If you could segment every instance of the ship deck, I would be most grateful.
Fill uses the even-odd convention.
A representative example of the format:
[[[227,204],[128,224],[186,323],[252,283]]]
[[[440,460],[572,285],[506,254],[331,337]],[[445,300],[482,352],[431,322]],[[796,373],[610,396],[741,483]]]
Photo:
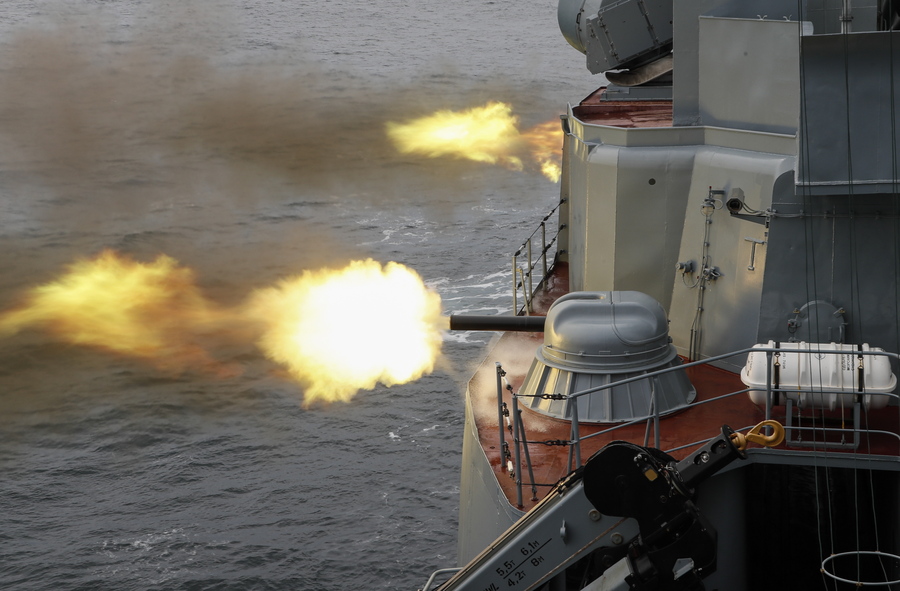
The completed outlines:
[[[522,407],[521,414],[527,440],[533,478],[522,468],[523,493],[521,506],[517,502],[516,482],[502,458],[498,421],[496,363],[500,363],[513,392],[519,392],[534,354],[543,341],[543,333],[504,333],[476,371],[469,385],[469,396],[480,442],[498,481],[511,505],[527,511],[549,491],[551,486],[568,473],[570,446],[543,443],[571,439],[571,422],[549,417]],[[707,364],[686,369],[697,391],[697,398],[689,407],[674,414],[660,418],[659,447],[679,460],[719,433],[724,424],[740,431],[765,420],[765,410],[752,402],[737,374]],[[856,449],[831,449],[827,451],[900,457],[900,418],[897,407],[889,406],[879,411],[870,411],[862,414],[862,428],[871,430]],[[654,445],[655,437],[652,422],[644,421],[610,430],[615,424],[580,424],[580,437],[593,436],[580,442],[582,463],[603,446],[614,440],[626,440],[642,445]],[[544,314],[554,300],[568,291],[568,267],[564,264],[557,264],[546,289],[535,294],[535,313]],[[853,427],[850,411],[803,410],[804,416],[793,415],[801,426],[815,423],[836,430]],[[795,445],[790,448],[792,452],[818,453],[822,447]],[[772,419],[785,423],[785,407],[774,407]],[[505,389],[502,396],[508,408],[512,408],[511,392]],[[507,428],[505,435],[512,454],[512,436]],[[708,403],[713,399],[736,391],[735,395]],[[830,440],[841,436],[829,431]],[[532,494],[531,482],[536,483],[536,494]],[[789,449],[784,443],[778,449]]]
[[[627,128],[660,127],[671,127],[673,123],[673,106],[671,100],[604,100],[606,88],[602,87],[581,101],[579,105],[573,108],[573,112],[580,121],[587,123]]]

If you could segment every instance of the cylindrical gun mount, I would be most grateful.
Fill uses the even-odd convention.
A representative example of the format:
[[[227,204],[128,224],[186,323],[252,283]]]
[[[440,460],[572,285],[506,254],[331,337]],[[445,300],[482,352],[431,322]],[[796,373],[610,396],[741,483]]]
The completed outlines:
[[[461,331],[505,331],[544,332],[545,316],[505,316],[449,315],[450,330]]]

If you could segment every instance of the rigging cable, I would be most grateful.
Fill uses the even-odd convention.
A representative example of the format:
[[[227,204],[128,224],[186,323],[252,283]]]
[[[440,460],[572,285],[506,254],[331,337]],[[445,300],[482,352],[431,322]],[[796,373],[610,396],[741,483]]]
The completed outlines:
[[[853,215],[854,192],[851,132],[849,46],[849,35],[844,34],[843,39],[847,141],[847,163],[848,183],[847,206],[851,217],[848,222],[848,230],[850,246],[850,306],[857,318],[861,318],[862,306],[859,268],[860,258],[860,237],[857,226],[862,221]],[[874,473],[871,464],[871,437],[866,433],[866,446],[869,469],[867,470],[872,510],[872,530],[874,537],[875,553],[862,550],[860,511],[860,482],[858,446],[853,447],[853,485],[855,520],[857,579],[857,584],[862,584],[862,568],[861,561],[863,553],[877,556],[884,580],[888,582],[888,575],[883,561],[885,556],[881,553],[877,519],[878,511],[875,498]],[[891,79],[891,114],[892,128],[891,132],[894,176],[891,183],[896,184],[896,149],[895,106],[893,102],[893,50],[890,57]],[[863,390],[865,384],[859,384],[860,393],[858,403],[864,416],[865,425],[869,424],[869,410]],[[859,354],[860,381],[863,381],[866,362],[871,363],[872,358],[865,359]],[[862,325],[858,323],[856,340],[860,345],[866,341]],[[873,224],[874,231],[880,223],[876,220]],[[854,441],[858,440],[859,434],[855,434]],[[892,35],[888,35],[892,45]]]
[[[810,192],[811,174],[810,144],[808,135],[809,125],[809,117],[807,99],[806,76],[803,43],[804,2],[797,0],[798,18],[798,60],[801,91],[801,120],[800,129],[801,139],[800,166],[806,178],[801,180],[800,187],[803,211],[813,212]],[[825,556],[821,495],[820,468],[818,460],[818,445],[816,435],[816,413],[814,408],[811,413],[811,438],[813,465],[813,484],[815,491],[815,508],[817,538],[820,558]],[[805,269],[804,273],[806,294],[806,301],[811,301],[810,292],[817,293],[816,259],[814,247],[815,233],[815,219],[811,216],[803,217]],[[823,587],[830,587],[830,579],[820,571]],[[828,464],[824,468],[824,483],[826,492],[829,478]],[[802,411],[798,403],[797,416],[802,416]],[[831,521],[830,503],[826,503],[829,510],[829,525]],[[834,546],[832,531],[831,542],[832,551]]]
[[[897,211],[897,164],[896,125],[893,46],[893,34],[888,31],[889,60],[888,64],[890,84],[889,92],[890,98],[891,144],[892,160],[892,199],[895,212]],[[878,564],[881,569],[881,573],[885,581],[889,580],[888,574],[881,549],[877,515],[878,509],[875,495],[874,470],[872,456],[872,443],[870,435],[866,432],[866,449],[868,469],[868,482],[871,507],[875,551],[872,555],[877,556]],[[898,242],[897,221],[894,219],[894,258],[895,320],[899,321],[897,297],[898,293],[898,276],[896,271],[898,264]],[[869,409],[867,404],[862,404],[864,415],[865,426],[869,424]],[[859,537],[859,508],[857,500],[856,506],[857,518],[857,540]],[[855,493],[858,493],[859,481],[855,479]],[[859,286],[857,280],[855,296],[859,297]],[[862,333],[858,342],[865,342]],[[858,571],[859,573],[859,553],[857,557]],[[871,362],[875,358],[869,357],[867,361]],[[859,541],[856,548],[859,552]],[[851,230],[856,227],[851,224]],[[900,329],[899,325],[894,334]],[[852,234],[851,239],[856,239]],[[851,247],[855,246],[851,241]],[[854,252],[854,260],[857,258]]]
[[[889,58],[888,63],[890,85],[889,89],[890,101],[891,144],[892,162],[892,197],[895,213],[898,209],[898,193],[897,189],[898,177],[897,148],[897,128],[895,92],[893,32],[887,30]],[[873,528],[876,552],[881,552],[875,493],[874,470],[872,463],[871,440],[867,433],[866,441],[869,464],[869,484],[872,510]],[[900,323],[900,291],[898,281],[900,274],[900,244],[898,244],[898,222],[895,217],[893,224],[894,228],[894,257],[895,321]],[[881,554],[877,554],[879,562],[885,582],[889,580],[888,574]],[[868,409],[866,405],[865,410],[865,416],[866,426],[869,422]],[[895,329],[895,335],[900,335],[900,324]],[[900,345],[895,340],[895,350],[900,349]],[[896,365],[892,362],[892,368]]]
[[[851,107],[849,55],[849,33],[845,28],[841,34],[843,63],[846,146],[847,186],[846,205],[850,218],[847,223],[847,231],[849,243],[849,306],[853,318],[860,318],[859,281],[857,274],[858,250],[856,231],[856,221],[852,216],[854,199],[852,137],[851,124]],[[852,471],[853,479],[854,519],[857,577],[857,581],[862,581],[860,561],[861,557],[859,498],[858,451],[854,446],[853,453]],[[852,336],[859,343],[863,343],[860,323],[857,323],[857,333]],[[833,536],[834,523],[832,521],[831,527]],[[840,405],[843,419],[843,404]]]
[[[894,54],[895,56],[893,25],[888,34],[889,43],[890,95],[891,138],[892,160],[892,182],[893,198],[895,213],[900,213],[900,197],[898,187],[900,180],[898,171],[897,124],[896,109],[897,105],[895,91],[896,87]],[[894,254],[895,270],[894,274],[895,290],[895,318],[896,322],[895,333],[898,338],[895,344],[895,351],[900,353],[900,220],[894,219]],[[898,404],[898,423],[900,423],[900,404]],[[893,368],[897,369],[896,359],[892,364]],[[896,17],[897,7],[893,6],[893,12]]]

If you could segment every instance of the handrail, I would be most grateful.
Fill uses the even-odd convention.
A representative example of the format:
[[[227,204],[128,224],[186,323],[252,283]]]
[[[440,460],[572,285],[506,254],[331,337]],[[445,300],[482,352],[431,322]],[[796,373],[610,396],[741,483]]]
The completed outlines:
[[[451,573],[455,573],[463,569],[460,567],[453,567],[451,568],[447,568],[439,569],[433,572],[427,581],[425,585],[420,591],[431,591],[431,586],[438,575]]]
[[[548,264],[547,254],[556,243],[561,230],[566,226],[560,224],[548,244],[546,229],[547,222],[557,210],[563,202],[561,201],[546,214],[537,227],[519,247],[512,256],[513,313],[518,314],[523,311],[530,315],[533,311],[532,301],[535,291],[544,284],[552,267],[552,263]],[[540,231],[541,248],[537,259],[533,255],[533,241]],[[534,284],[533,279],[535,269],[540,260],[543,273],[536,287]],[[524,250],[527,255],[527,264],[525,268],[519,268],[518,259]],[[519,288],[522,288],[525,304],[523,310],[519,310],[518,299]]]
[[[654,424],[654,445],[659,449],[661,417],[658,404],[653,403],[651,413],[584,436],[580,436],[577,402],[569,405],[572,410],[572,428],[569,441],[553,442],[527,440],[518,409],[518,399],[539,397],[544,395],[524,395],[513,391],[511,386],[506,386],[512,397],[513,407],[510,427],[515,447],[515,462],[511,474],[516,482],[518,506],[522,506],[522,490],[523,486],[521,456],[523,447],[530,479],[530,486],[535,496],[535,486],[549,486],[534,482],[527,445],[565,444],[570,446],[568,465],[570,470],[581,465],[581,442],[599,436],[630,426],[646,422]],[[552,396],[574,401],[583,396],[653,377],[712,363],[752,352],[765,353],[767,357],[766,418],[770,419],[776,395],[783,393],[812,392],[819,394],[847,394],[846,390],[818,386],[814,387],[798,387],[794,385],[787,388],[773,386],[772,365],[773,355],[784,353],[798,353],[797,349],[755,346],[701,360],[676,365],[568,394],[556,394]],[[790,431],[839,432],[858,436],[863,433],[890,435],[898,440],[898,453],[900,453],[900,433],[873,429],[861,429],[856,425],[851,428],[836,428],[791,426]],[[900,354],[884,351],[855,351],[812,349],[799,350],[804,354],[825,355],[848,355],[867,357],[880,356],[900,360]],[[693,403],[689,407],[713,403],[761,388],[753,386]],[[704,444],[704,440],[666,450],[670,452]],[[900,395],[890,392],[877,392],[881,395],[900,401]],[[500,382],[498,378],[498,402],[502,395]],[[499,362],[496,370],[505,374]],[[864,390],[854,394],[865,394],[870,391]],[[746,427],[737,431],[750,429]]]

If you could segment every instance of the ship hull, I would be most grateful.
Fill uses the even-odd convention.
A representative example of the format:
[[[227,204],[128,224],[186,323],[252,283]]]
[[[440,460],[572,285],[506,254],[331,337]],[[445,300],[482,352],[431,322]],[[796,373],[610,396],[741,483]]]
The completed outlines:
[[[506,494],[500,485],[494,470],[482,446],[469,391],[466,391],[465,417],[461,467],[458,548],[458,560],[461,565],[468,563],[524,515],[524,511],[513,506],[507,499]]]

